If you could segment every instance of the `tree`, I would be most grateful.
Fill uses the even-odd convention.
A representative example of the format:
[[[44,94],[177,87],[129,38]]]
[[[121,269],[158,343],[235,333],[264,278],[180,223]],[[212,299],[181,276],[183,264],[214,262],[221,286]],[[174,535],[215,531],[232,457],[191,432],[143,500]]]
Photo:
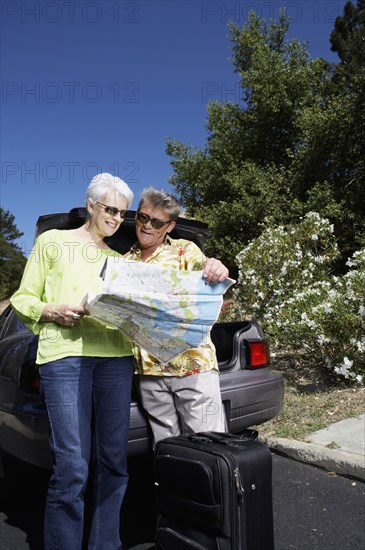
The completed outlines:
[[[272,21],[269,26],[252,12],[246,25],[240,30],[237,25],[230,24],[234,70],[241,76],[242,104],[212,102],[208,106],[208,137],[206,147],[200,150],[173,140],[167,141],[167,152],[172,158],[171,164],[175,172],[169,181],[179,194],[189,214],[209,222],[213,237],[207,244],[207,252],[225,260],[230,266],[234,265],[236,255],[242,246],[261,232],[261,224],[267,216],[272,221],[282,223],[291,215],[293,203],[298,191],[292,185],[290,169],[297,144],[301,141],[300,129],[297,124],[297,113],[306,105],[310,105],[317,101],[329,77],[329,65],[323,60],[309,61],[307,47],[296,40],[285,41],[290,19],[282,11],[278,22]]]
[[[347,78],[364,71],[365,53],[365,0],[358,0],[355,6],[350,0],[345,4],[343,16],[336,17],[334,28],[330,38],[331,46],[331,50],[337,53],[341,61],[337,69],[339,76]]]
[[[230,23],[234,70],[240,77],[242,100],[239,104],[214,101],[208,104],[207,130],[208,134],[206,145],[201,150],[172,139],[167,140],[167,149],[174,172],[169,181],[179,195],[189,214],[209,223],[213,237],[207,244],[207,253],[219,257],[233,268],[237,253],[251,240],[261,233],[263,224],[289,224],[297,221],[308,212],[315,211],[327,218],[334,224],[336,238],[342,254],[339,269],[344,266],[346,260],[365,240],[365,192],[364,169],[365,111],[364,68],[356,63],[357,72],[341,79],[336,65],[331,65],[322,58],[310,59],[307,45],[285,39],[290,22],[284,11],[277,20],[267,24],[252,12],[243,28]],[[346,63],[351,64],[353,47],[346,48]],[[357,35],[362,36],[364,26],[360,14]]]
[[[300,116],[299,123],[304,139],[297,152],[297,158],[292,167],[298,187],[307,191],[305,209],[314,209],[325,216],[329,216],[335,224],[337,237],[342,253],[342,261],[346,260],[360,246],[365,245],[365,227],[364,223],[365,205],[365,24],[365,0],[358,0],[357,6],[347,1],[342,18],[337,16],[331,38],[332,50],[338,53],[341,62],[334,66],[333,75],[326,102],[304,108]]]
[[[343,88],[340,94],[337,88],[332,96],[328,98],[325,104],[312,105],[303,109],[298,118],[298,124],[301,128],[303,138],[296,150],[296,154],[291,167],[292,179],[297,189],[296,203],[299,212],[304,213],[313,210],[328,218],[334,223],[337,240],[341,251],[342,265],[357,249],[365,244],[365,176],[364,165],[365,143],[365,114],[364,89],[362,80],[353,81],[350,87]]]
[[[18,230],[14,222],[14,216],[9,212],[0,207],[0,226],[1,230],[0,235],[0,299],[9,298],[14,291],[18,288],[26,262],[26,258],[15,241],[24,234]]]

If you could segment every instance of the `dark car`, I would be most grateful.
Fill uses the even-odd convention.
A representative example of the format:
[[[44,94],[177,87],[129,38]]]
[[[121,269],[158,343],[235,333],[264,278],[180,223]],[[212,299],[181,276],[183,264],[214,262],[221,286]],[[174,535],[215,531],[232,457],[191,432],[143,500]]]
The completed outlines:
[[[29,331],[17,317],[9,305],[0,316],[0,473],[4,474],[7,457],[15,457],[26,462],[47,468],[51,467],[51,456],[48,443],[48,422],[45,408],[39,396],[39,373],[35,361],[37,345],[37,337]],[[278,415],[282,408],[284,393],[282,377],[270,367],[269,351],[261,328],[256,321],[243,320],[229,323],[215,323],[211,333],[216,349],[219,366],[222,397],[230,433],[238,433],[248,427],[260,424]],[[151,449],[151,434],[146,416],[134,392],[132,396],[129,438],[129,457],[140,456]],[[85,222],[86,208],[76,208],[67,213],[53,214],[40,217],[37,224],[36,235],[53,228],[64,229],[76,228]],[[206,224],[180,217],[170,236],[191,239],[203,249],[205,241],[209,234]],[[124,222],[115,234],[107,240],[111,247],[124,254],[135,241],[135,212],[128,211]]]

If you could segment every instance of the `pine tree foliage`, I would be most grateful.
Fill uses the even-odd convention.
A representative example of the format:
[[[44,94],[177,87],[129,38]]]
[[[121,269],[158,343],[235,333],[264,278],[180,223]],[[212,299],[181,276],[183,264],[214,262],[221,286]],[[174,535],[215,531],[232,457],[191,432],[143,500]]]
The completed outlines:
[[[13,292],[18,288],[26,262],[25,256],[16,242],[23,234],[16,228],[14,216],[9,212],[0,207],[0,295],[0,299],[2,300],[10,297]]]

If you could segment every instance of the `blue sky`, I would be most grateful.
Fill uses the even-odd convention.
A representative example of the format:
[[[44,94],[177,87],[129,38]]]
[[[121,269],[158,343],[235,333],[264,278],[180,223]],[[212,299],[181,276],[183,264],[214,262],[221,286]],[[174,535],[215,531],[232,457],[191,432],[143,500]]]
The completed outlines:
[[[254,1],[142,0],[134,1],[28,0],[1,2],[1,184],[0,205],[14,215],[16,225],[24,234],[19,243],[27,255],[32,247],[35,223],[39,215],[65,211],[84,204],[85,190],[91,178],[100,171],[110,171],[128,182],[135,193],[134,209],[141,189],[151,185],[171,191],[166,178],[171,174],[170,159],[165,152],[166,137],[170,137],[200,147],[206,140],[206,104],[211,99],[239,101],[238,77],[232,70],[228,19],[242,26],[246,22],[249,11],[253,10],[264,19],[277,18],[280,6],[286,6],[292,21],[289,37],[309,42],[310,57],[322,57],[335,62],[339,59],[330,50],[329,38],[336,16],[342,15],[345,0]]]

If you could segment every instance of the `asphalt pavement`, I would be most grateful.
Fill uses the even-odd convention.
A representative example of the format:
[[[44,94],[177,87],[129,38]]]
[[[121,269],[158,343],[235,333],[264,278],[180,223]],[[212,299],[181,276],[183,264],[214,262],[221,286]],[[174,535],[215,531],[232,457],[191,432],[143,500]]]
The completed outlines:
[[[305,442],[282,439],[267,438],[267,443],[273,452],[273,491],[276,546],[277,550],[299,549],[326,550],[337,547],[349,550],[363,549],[365,540],[364,521],[365,443],[365,413],[355,418],[345,420],[310,435]],[[12,483],[2,482],[0,486],[0,548],[15,549],[27,548],[37,550],[40,536],[48,473],[38,469]],[[148,482],[150,474],[143,461],[136,463],[133,470],[136,487],[131,483],[132,494],[129,499],[130,510],[126,516],[126,521],[133,528],[135,521],[140,532],[134,541],[141,541],[138,545],[132,540],[125,546],[130,550],[147,550],[153,546],[153,542],[144,542],[144,528],[149,536],[148,519],[151,515],[151,504],[153,497],[149,496],[148,485],[153,490],[153,483]],[[279,455],[297,460],[296,464]],[[361,483],[356,482],[345,477],[359,479]],[[310,468],[306,465],[318,466],[322,469]],[[325,476],[326,471],[338,474]]]
[[[282,438],[268,437],[262,438],[272,451],[276,452],[297,460],[323,468],[329,472],[333,472],[337,474],[365,481],[365,413],[359,416],[343,420],[333,424],[327,428],[320,430],[309,435],[305,441],[299,441]]]
[[[319,467],[331,473],[360,480],[365,482],[365,414],[337,422],[326,428],[310,434],[305,441],[292,440],[283,438],[265,437],[261,438],[274,453],[280,454],[304,463]],[[152,542],[135,546],[129,550],[150,550]]]

